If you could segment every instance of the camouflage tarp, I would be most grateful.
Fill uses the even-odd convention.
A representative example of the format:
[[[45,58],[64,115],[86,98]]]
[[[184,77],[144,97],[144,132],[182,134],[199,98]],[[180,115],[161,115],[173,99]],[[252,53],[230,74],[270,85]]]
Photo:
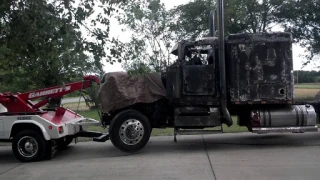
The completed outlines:
[[[132,105],[136,103],[149,103],[154,102],[166,96],[166,91],[164,86],[161,80],[161,73],[152,73],[145,75],[130,76],[125,72],[113,72],[111,73],[106,73],[102,78],[100,87],[99,92],[99,97],[101,101],[103,112],[108,112],[112,111]]]

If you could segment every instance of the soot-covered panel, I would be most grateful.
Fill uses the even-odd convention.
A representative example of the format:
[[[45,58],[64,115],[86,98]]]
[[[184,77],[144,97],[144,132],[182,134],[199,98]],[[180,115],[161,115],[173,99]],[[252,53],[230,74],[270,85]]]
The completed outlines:
[[[292,38],[290,33],[262,33],[260,34],[237,34],[228,36],[226,40],[226,60],[228,91],[231,102],[237,101],[240,102],[259,102],[263,100],[270,102],[274,100],[293,100],[293,74],[292,51]]]
[[[214,65],[187,65],[183,67],[183,94],[186,95],[215,95],[215,80]]]

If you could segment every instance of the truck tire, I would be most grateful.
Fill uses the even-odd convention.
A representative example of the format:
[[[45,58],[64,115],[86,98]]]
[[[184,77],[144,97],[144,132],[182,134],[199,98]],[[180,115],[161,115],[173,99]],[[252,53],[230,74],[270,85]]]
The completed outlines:
[[[47,146],[46,147],[46,142],[42,135],[42,134],[32,130],[25,130],[20,132],[13,138],[12,147],[13,154],[14,154],[16,158],[22,162],[29,162],[38,161],[43,159],[45,155]]]
[[[113,119],[110,125],[109,131],[110,139],[114,146],[123,151],[133,153],[131,152],[136,152],[142,149],[148,142],[150,137],[151,131],[151,126],[149,121],[147,117],[139,112],[134,110],[125,110],[116,115]]]

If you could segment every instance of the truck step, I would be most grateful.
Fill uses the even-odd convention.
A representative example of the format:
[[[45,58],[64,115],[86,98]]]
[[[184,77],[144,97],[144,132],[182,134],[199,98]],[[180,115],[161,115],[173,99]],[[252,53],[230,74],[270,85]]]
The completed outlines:
[[[102,135],[98,137],[94,137],[93,140],[93,141],[98,142],[104,142],[108,140],[109,140],[109,133],[105,134],[102,134]]]
[[[211,130],[195,129],[175,129],[174,132],[174,142],[177,143],[177,139],[176,136],[179,135],[191,135],[208,134],[218,134],[223,133],[223,129],[221,125],[221,129],[217,130]]]
[[[223,131],[221,130],[192,130],[188,129],[186,130],[175,130],[175,134],[178,135],[190,135],[205,134],[214,134],[223,133]]]

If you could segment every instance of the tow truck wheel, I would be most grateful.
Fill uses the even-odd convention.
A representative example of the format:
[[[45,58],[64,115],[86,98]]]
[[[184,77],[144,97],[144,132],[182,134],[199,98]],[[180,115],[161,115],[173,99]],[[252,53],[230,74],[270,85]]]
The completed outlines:
[[[46,151],[46,142],[42,135],[42,134],[39,133],[35,131],[29,130],[24,130],[16,135],[13,139],[12,146],[12,151],[16,158],[22,162],[29,162],[41,160],[44,158]]]
[[[139,112],[132,110],[127,110],[120,113],[114,117],[110,125],[109,133],[110,135],[110,139],[114,145],[121,150],[127,152],[136,152],[142,149],[148,142],[150,137],[151,131],[151,127],[148,118]]]

